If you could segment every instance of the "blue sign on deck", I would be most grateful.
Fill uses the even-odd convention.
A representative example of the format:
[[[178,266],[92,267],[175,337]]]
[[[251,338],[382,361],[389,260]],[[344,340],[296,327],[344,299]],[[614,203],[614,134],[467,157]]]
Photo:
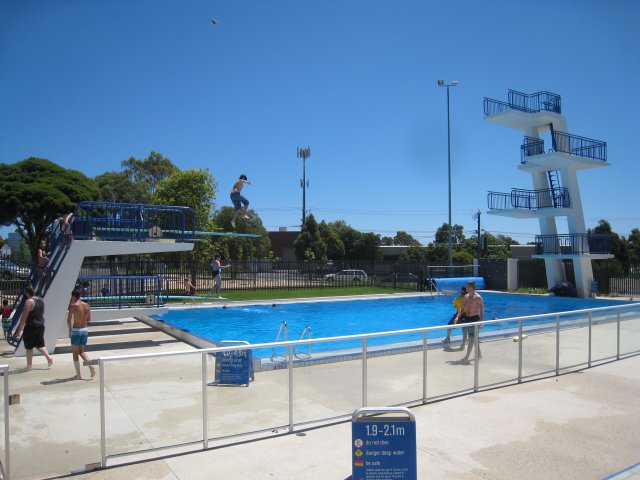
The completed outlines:
[[[229,351],[216,352],[215,356],[216,360],[215,369],[215,384],[241,385],[249,385],[251,376],[252,358],[252,354],[250,350],[227,350]]]
[[[413,414],[407,409],[402,408],[376,409],[362,408],[355,413],[352,424],[352,480],[417,480],[416,435],[416,426]],[[392,414],[405,413],[409,415],[389,417],[383,415],[377,416],[369,416],[373,414],[383,414],[386,413]]]

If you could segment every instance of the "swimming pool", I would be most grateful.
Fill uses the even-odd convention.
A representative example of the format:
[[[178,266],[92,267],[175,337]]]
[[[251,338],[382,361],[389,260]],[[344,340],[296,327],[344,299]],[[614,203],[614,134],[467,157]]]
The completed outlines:
[[[263,305],[175,309],[154,318],[213,343],[225,340],[243,340],[252,344],[274,342],[281,322],[287,321],[290,340],[297,340],[307,325],[312,329],[313,338],[331,337],[446,325],[454,313],[452,295],[440,295],[341,301],[330,301],[280,304],[276,306]],[[618,305],[620,301],[608,300],[506,294],[482,292],[485,303],[485,319],[507,318]],[[371,339],[371,346],[419,339],[415,334],[401,337]],[[355,348],[359,342],[344,342],[339,344],[314,344],[314,351],[332,350],[338,348]],[[504,327],[488,325],[485,332]],[[269,356],[263,352],[257,352],[260,357]],[[437,332],[444,336],[445,331]]]

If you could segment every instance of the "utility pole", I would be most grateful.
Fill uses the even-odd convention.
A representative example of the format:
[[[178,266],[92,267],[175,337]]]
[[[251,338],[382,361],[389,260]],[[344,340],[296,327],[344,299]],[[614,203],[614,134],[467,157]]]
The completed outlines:
[[[477,254],[478,258],[480,257],[481,249],[481,212],[479,209],[475,215],[474,213],[473,219],[477,219]]]
[[[301,181],[300,180],[300,185],[303,190],[302,218],[302,223],[301,227],[304,226],[306,219],[306,188],[310,185],[306,177],[306,160],[310,155],[310,148],[309,146],[305,148],[297,147],[297,157],[303,159],[303,177]]]

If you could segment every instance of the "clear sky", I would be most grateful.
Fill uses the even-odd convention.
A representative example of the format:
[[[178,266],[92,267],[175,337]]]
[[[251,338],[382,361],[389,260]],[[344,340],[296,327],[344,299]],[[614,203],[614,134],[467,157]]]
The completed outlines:
[[[483,120],[483,96],[506,100],[508,88],[530,93],[545,90],[560,94],[571,133],[608,142],[609,167],[578,172],[587,226],[593,228],[602,217],[622,236],[640,224],[635,195],[639,184],[638,117],[640,110],[640,2],[633,0],[444,1],[418,0],[55,0],[1,0],[0,5],[0,163],[13,163],[34,155],[93,177],[107,171],[120,171],[120,162],[132,156],[143,159],[153,150],[171,159],[180,169],[207,168],[220,183],[216,206],[230,205],[228,191],[241,172],[255,182],[244,191],[269,231],[285,226],[294,231],[300,224],[302,204],[302,160],[296,157],[296,147],[312,147],[307,162],[307,208],[319,220],[344,220],[356,229],[391,236],[404,229],[426,244],[448,217],[446,89],[437,87],[437,79],[460,82],[451,92],[451,150],[454,222],[463,225],[468,236],[476,230],[472,215],[480,209],[483,230],[510,235],[524,244],[539,232],[537,221],[507,219],[487,214],[487,191],[509,192],[512,187],[532,189],[531,175],[518,171],[522,133]],[[566,231],[566,221],[559,221],[560,234]]]

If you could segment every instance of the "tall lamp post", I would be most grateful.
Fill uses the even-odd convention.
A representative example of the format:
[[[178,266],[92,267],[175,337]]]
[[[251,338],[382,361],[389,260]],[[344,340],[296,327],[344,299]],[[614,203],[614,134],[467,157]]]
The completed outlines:
[[[309,185],[308,181],[306,178],[306,160],[310,155],[310,147],[308,146],[305,148],[297,147],[297,157],[303,159],[303,177],[300,183],[301,187],[303,190],[302,220],[302,226],[304,226],[306,219],[306,189]]]
[[[452,200],[451,177],[451,153],[450,130],[450,98],[449,89],[458,85],[458,81],[453,80],[447,85],[444,80],[438,80],[438,86],[447,88],[447,132],[448,154],[448,222],[449,226],[448,241],[448,262],[451,267],[452,264]]]

